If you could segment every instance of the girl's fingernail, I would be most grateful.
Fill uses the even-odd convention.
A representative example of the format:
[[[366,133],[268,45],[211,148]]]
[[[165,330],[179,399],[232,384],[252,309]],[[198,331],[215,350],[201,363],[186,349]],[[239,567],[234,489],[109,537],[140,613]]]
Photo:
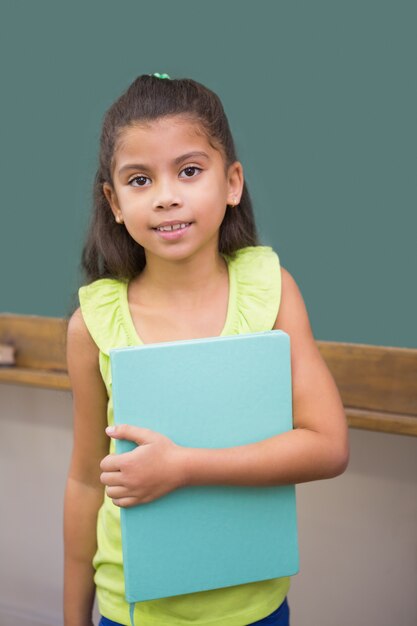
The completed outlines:
[[[110,435],[115,433],[116,429],[115,426],[108,426],[106,429],[106,433]]]

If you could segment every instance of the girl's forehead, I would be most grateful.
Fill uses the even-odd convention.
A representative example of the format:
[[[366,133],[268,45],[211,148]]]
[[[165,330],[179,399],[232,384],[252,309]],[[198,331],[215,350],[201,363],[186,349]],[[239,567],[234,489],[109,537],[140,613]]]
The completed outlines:
[[[134,151],[153,151],[180,144],[183,145],[191,143],[211,147],[207,135],[199,122],[182,116],[171,116],[145,122],[135,123],[120,131],[115,151],[116,157],[122,153]]]

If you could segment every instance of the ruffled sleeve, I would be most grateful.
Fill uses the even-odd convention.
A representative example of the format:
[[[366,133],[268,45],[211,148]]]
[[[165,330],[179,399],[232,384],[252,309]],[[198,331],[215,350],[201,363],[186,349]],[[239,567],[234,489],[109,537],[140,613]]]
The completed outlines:
[[[234,310],[230,314],[227,325],[222,334],[240,334],[272,330],[278,314],[281,297],[281,275],[279,258],[276,252],[269,246],[251,246],[239,250],[228,258],[229,268],[229,274],[231,282],[231,292],[234,291]]]
[[[78,292],[81,311],[86,325],[94,341],[101,352],[108,356],[110,349],[129,345],[129,339],[121,308],[121,291],[125,285],[120,281],[115,279],[106,278],[102,278],[80,288]]]

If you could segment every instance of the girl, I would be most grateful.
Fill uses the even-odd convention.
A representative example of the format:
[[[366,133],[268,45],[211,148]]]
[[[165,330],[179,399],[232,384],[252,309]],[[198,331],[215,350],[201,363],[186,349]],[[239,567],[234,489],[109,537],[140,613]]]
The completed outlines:
[[[74,400],[74,445],[65,498],[65,626],[91,626],[95,586],[103,624],[129,624],[129,607],[125,601],[118,508],[144,504],[186,485],[282,485],[332,477],[344,472],[348,457],[348,436],[343,407],[334,382],[316,347],[302,296],[291,274],[280,266],[276,252],[258,243],[251,202],[223,108],[216,94],[193,80],[172,80],[165,75],[140,75],[106,113],[101,138],[99,164],[94,187],[94,213],[81,260],[89,283],[79,290],[80,306],[68,322],[67,359]],[[216,450],[183,448],[158,432],[125,426],[114,428],[109,350],[123,346],[270,330],[281,329],[291,336],[294,430],[251,445]],[[282,578],[145,602],[136,605],[136,624],[147,625],[243,626],[249,624],[288,625],[288,578]],[[115,456],[114,438],[129,439],[141,444],[131,453]]]

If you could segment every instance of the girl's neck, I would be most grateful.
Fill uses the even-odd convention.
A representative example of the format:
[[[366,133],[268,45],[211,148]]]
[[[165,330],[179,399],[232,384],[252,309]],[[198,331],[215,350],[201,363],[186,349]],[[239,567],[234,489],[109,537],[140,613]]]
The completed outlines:
[[[212,289],[216,289],[219,283],[227,274],[227,264],[216,248],[215,250],[203,250],[192,257],[179,261],[168,261],[147,253],[146,265],[138,280],[142,287],[146,289],[147,293],[160,301],[164,301],[168,304],[175,304],[186,299],[187,307],[200,304],[205,300]]]

